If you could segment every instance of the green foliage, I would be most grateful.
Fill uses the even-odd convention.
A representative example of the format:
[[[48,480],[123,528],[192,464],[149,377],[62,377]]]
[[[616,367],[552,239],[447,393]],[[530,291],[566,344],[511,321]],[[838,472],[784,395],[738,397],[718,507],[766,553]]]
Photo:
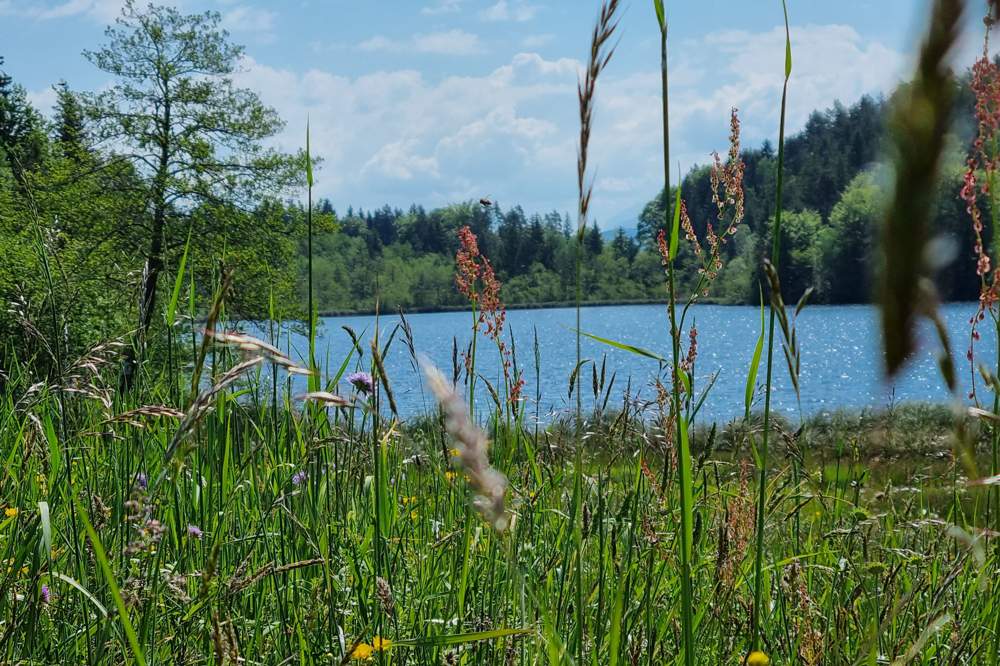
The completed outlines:
[[[302,179],[295,160],[264,146],[263,141],[275,135],[284,125],[274,110],[262,104],[255,92],[235,86],[232,78],[244,50],[228,41],[219,13],[183,14],[175,8],[151,5],[143,9],[128,1],[115,25],[106,29],[107,44],[95,51],[85,51],[86,58],[115,81],[107,91],[85,96],[88,115],[94,123],[94,133],[103,141],[121,147],[120,158],[129,161],[144,186],[150,212],[137,325],[144,335],[153,321],[166,255],[183,243],[190,212],[202,205],[225,216],[218,225],[226,232],[239,217],[230,214],[230,209],[251,210],[265,198],[282,193],[289,185]],[[257,235],[258,224],[243,225],[241,239],[264,246],[270,226],[265,223],[265,234]],[[199,234],[198,247],[220,247],[204,244]]]
[[[857,176],[849,185],[831,213],[829,225],[823,228],[817,239],[817,280],[821,287],[820,292],[825,301],[837,303],[866,301],[870,296],[875,235],[884,207],[884,188],[878,186],[874,173],[866,172]]]

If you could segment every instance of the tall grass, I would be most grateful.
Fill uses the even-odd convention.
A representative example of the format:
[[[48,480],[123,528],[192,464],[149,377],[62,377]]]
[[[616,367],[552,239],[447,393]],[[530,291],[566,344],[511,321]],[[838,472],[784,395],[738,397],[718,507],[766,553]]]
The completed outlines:
[[[752,640],[754,650],[760,650],[762,643],[762,617],[764,606],[764,533],[766,528],[768,455],[769,441],[771,434],[771,403],[776,309],[773,304],[770,308],[768,325],[763,426],[757,464],[758,483],[757,488],[755,555],[753,580],[754,588]],[[785,45],[784,79],[780,110],[774,222],[772,228],[772,244],[770,261],[777,271],[780,267],[782,199],[785,124],[788,84],[792,69],[792,59],[787,4],[782,0],[786,38]]]
[[[687,666],[694,666],[696,655],[694,631],[695,617],[692,578],[693,504],[691,460],[688,438],[687,424],[681,413],[680,395],[681,387],[680,349],[682,332],[677,323],[677,305],[674,266],[678,248],[680,217],[681,190],[678,184],[670,228],[669,254],[665,258],[668,283],[668,307],[671,347],[671,410],[675,431],[674,441],[678,447],[677,453],[681,519],[679,548],[681,571],[680,580],[682,641],[684,662]],[[664,227],[667,228],[671,208],[666,205],[671,187],[670,178],[668,57],[667,43],[668,27],[663,0],[654,0],[654,8],[660,31],[662,123],[663,128],[664,202]]]

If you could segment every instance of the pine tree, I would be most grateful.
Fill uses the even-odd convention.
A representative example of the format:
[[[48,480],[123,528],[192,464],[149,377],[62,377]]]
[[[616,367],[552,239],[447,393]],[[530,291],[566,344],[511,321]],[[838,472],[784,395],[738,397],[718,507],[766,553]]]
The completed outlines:
[[[89,145],[86,133],[83,108],[76,94],[71,91],[66,81],[62,81],[54,87],[57,97],[55,120],[55,136],[65,156],[79,163],[89,151]]]

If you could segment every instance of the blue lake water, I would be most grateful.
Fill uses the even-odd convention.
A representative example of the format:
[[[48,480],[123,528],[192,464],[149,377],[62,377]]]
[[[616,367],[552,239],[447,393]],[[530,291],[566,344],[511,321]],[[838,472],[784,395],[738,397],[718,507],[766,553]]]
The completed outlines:
[[[796,323],[801,354],[801,410],[805,416],[846,408],[882,408],[894,401],[945,401],[948,397],[937,367],[936,341],[929,326],[921,328],[920,352],[891,386],[884,381],[877,308],[870,306],[814,306],[806,307]],[[688,312],[687,323],[698,325],[698,355],[694,373],[696,395],[715,373],[719,373],[698,420],[726,420],[743,414],[746,375],[759,329],[761,312],[754,306],[695,305]],[[568,381],[575,364],[575,310],[571,308],[509,311],[506,328],[513,332],[519,368],[523,369],[528,413],[546,421],[575,410],[576,398],[567,396]],[[593,334],[641,347],[665,356],[669,354],[667,311],[663,305],[587,307],[582,310],[582,329]],[[471,336],[471,315],[467,312],[408,314],[415,352],[425,355],[451,376],[453,338],[463,351]],[[609,407],[619,405],[628,384],[632,400],[654,400],[653,381],[659,371],[657,362],[584,338],[582,348],[583,358],[600,360],[606,354],[606,379],[617,373]],[[403,336],[398,332],[385,361],[400,412],[404,417],[428,412],[432,407]],[[317,359],[323,370],[325,382],[336,373],[353,344],[342,326],[349,326],[368,342],[376,328],[374,316],[323,317],[317,343]],[[970,302],[943,306],[964,396],[970,390],[971,376],[966,354],[969,344],[969,320],[977,307]],[[776,339],[772,407],[794,418],[799,409],[779,343]],[[479,338],[476,368],[496,386],[499,370],[497,351],[491,340]],[[995,368],[995,341],[989,320],[981,326],[982,340],[976,344],[976,360]],[[300,359],[306,355],[307,338],[286,328],[278,345]],[[399,321],[398,315],[385,315],[378,320],[383,344]],[[583,373],[585,408],[593,408],[591,369]],[[489,409],[492,403],[482,384],[475,395],[478,408]],[[537,332],[541,372],[536,373],[533,344]],[[295,393],[305,391],[305,381],[296,377]],[[351,388],[344,382],[333,390],[348,394]],[[758,381],[765,377],[763,360]],[[349,367],[356,370],[356,355]]]

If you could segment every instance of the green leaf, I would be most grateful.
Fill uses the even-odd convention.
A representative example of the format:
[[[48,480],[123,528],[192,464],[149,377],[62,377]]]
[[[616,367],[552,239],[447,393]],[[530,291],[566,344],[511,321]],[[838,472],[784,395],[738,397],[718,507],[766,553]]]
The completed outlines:
[[[800,298],[795,309],[794,316],[796,319],[799,314],[805,307],[807,304],[808,300],[814,292],[814,287],[810,286],[810,287],[806,289]]]
[[[758,374],[762,353],[765,334],[765,319],[763,297],[761,288],[760,293],[760,330],[753,355],[751,361],[747,377],[745,391],[745,415],[749,417],[756,380]]]
[[[47,502],[39,500],[38,504],[42,533],[43,558],[49,559],[52,547],[52,530],[49,506]]]
[[[619,342],[581,331],[572,330],[586,337],[596,341],[627,352],[662,362],[667,361],[663,357],[655,353],[645,349],[624,343]]]
[[[307,117],[306,140],[306,172],[307,184],[311,189],[314,183],[313,176],[311,156],[310,145],[310,127],[309,120]]]
[[[63,581],[79,591],[92,603],[105,619],[108,615],[106,608],[85,588],[77,581],[70,576],[57,572],[52,572],[52,577]]]
[[[682,482],[681,510],[683,514],[683,533],[681,543],[687,563],[691,563],[692,553],[693,531],[693,508],[694,504],[692,487],[693,481],[693,474],[687,421],[683,415],[678,415],[680,438],[678,461]]]
[[[790,76],[792,69],[792,55],[790,41],[789,24],[787,6],[786,0],[782,0],[784,15],[786,35],[785,69],[785,79],[787,80]]]
[[[720,371],[716,371],[711,377],[702,393],[691,414],[690,421],[693,422],[720,375]]]
[[[675,261],[679,239],[680,217],[681,189],[681,182],[679,178],[675,200],[669,251],[670,256],[669,258],[671,262]]]
[[[691,383],[690,378],[687,372],[682,369],[678,367],[677,370],[678,376],[680,379],[688,396],[692,395],[691,394]]]
[[[665,15],[663,1],[661,0],[653,0],[653,4],[661,31],[665,29]]]
[[[128,611],[121,595],[112,570],[104,549],[95,530],[87,517],[87,513],[83,508],[78,499],[74,498],[77,514],[83,524],[101,570],[105,578],[114,601],[129,645],[137,663],[141,666],[146,666],[146,662],[143,656],[136,633],[131,622]]]
[[[174,285],[166,313],[166,323],[168,327],[173,326],[175,318],[176,310],[182,285],[192,235],[193,225],[190,225],[188,235],[183,254],[179,263]]]
[[[519,629],[499,629],[488,631],[464,633],[440,636],[399,640],[392,643],[392,647],[414,647],[418,648],[431,647],[441,647],[458,645],[512,636],[529,634],[530,630],[525,628]]]

